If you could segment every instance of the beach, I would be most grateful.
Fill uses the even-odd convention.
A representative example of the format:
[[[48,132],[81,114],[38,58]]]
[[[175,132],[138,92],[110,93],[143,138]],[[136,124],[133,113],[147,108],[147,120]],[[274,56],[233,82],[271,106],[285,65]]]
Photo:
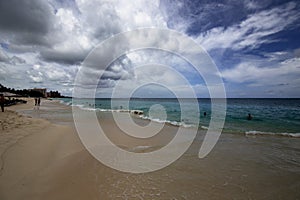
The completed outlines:
[[[0,0],[0,200],[220,200],[300,200],[300,0],[196,1],[191,0],[121,1],[113,0]]]
[[[202,159],[198,159],[198,153],[206,130],[199,130],[196,139],[184,155],[170,165],[160,170],[149,173],[136,174],[120,172],[106,166],[94,158],[81,143],[72,120],[72,107],[57,102],[43,99],[39,109],[33,107],[33,101],[29,100],[27,104],[18,105],[7,108],[4,113],[0,113],[1,127],[0,142],[1,163],[0,184],[0,200],[13,199],[300,199],[300,138],[273,136],[266,136],[231,134],[222,134],[216,146],[208,156]],[[178,127],[166,124],[160,136],[152,138],[146,142],[138,140],[134,140],[122,135],[122,131],[118,128],[107,112],[99,117],[102,128],[107,131],[111,140],[122,148],[135,152],[142,152],[134,147],[148,146],[153,147],[145,151],[151,151],[168,143],[172,138]],[[138,119],[138,123],[145,123],[145,120]]]

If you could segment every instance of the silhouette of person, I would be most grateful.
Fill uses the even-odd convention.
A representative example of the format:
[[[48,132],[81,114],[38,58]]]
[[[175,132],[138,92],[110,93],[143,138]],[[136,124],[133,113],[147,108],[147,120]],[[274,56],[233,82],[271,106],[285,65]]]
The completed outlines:
[[[203,114],[205,118],[207,114],[207,113],[205,111]]]
[[[40,105],[41,99],[39,98],[38,97],[37,104],[39,107]]]
[[[253,118],[251,114],[249,112],[248,115],[247,120],[252,120]]]
[[[33,99],[35,100],[35,106],[37,106],[37,98]]]
[[[5,103],[4,95],[2,94],[0,94],[0,103],[2,112],[4,112],[4,101]]]

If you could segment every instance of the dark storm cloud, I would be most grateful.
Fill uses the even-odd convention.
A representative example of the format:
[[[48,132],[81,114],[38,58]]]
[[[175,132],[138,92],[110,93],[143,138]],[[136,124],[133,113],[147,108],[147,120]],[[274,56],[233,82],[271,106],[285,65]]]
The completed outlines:
[[[52,41],[48,37],[47,39],[47,34],[53,29],[54,21],[54,15],[53,8],[49,5],[47,1],[33,0],[27,0],[23,1],[15,0],[0,0],[0,40],[6,41],[10,44],[24,45],[28,46],[32,45],[45,46],[50,46]]]
[[[114,87],[117,81],[120,80],[126,80],[131,79],[135,76],[131,61],[126,55],[123,55],[108,66],[107,67],[102,65],[100,60],[92,59],[86,60],[84,64],[83,65],[84,69],[82,70],[82,74],[78,83],[79,83],[88,87],[95,85],[95,82],[98,82],[97,87],[100,88],[110,88]],[[88,65],[87,63],[88,60]]]
[[[1,31],[8,31],[10,32],[21,31],[33,33],[37,33],[44,34],[48,32],[51,24],[52,15],[51,8],[48,4],[47,1],[35,0],[0,0],[0,25]]]
[[[42,50],[40,53],[41,59],[48,62],[53,62],[57,63],[66,64],[70,65],[79,64],[84,60],[87,55],[89,51],[83,51],[85,50],[77,51],[62,51],[58,50],[46,49],[47,50]]]

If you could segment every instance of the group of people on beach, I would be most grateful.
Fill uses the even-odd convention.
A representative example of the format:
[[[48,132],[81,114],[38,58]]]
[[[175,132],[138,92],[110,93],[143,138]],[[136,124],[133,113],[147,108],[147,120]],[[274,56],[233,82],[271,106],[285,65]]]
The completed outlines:
[[[40,96],[39,98],[35,98],[35,106],[40,106],[41,98],[40,100]]]

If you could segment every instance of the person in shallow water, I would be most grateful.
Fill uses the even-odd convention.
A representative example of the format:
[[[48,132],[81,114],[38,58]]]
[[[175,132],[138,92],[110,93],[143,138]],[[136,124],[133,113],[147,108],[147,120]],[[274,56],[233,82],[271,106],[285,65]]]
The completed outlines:
[[[207,113],[205,111],[203,114],[205,118],[207,114]]]
[[[251,114],[249,112],[248,115],[247,120],[252,120],[253,118]]]

